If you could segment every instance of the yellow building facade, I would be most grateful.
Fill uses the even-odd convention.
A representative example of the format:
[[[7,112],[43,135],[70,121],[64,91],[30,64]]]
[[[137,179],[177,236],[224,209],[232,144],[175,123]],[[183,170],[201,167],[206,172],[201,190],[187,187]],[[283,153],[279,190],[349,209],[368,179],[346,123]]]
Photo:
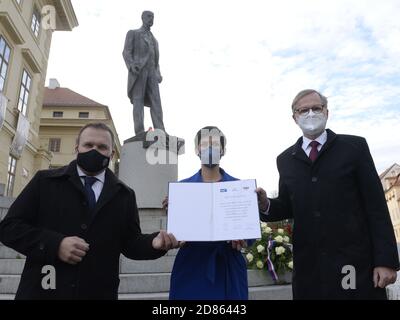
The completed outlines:
[[[41,147],[39,132],[45,82],[49,55],[53,31],[70,31],[79,24],[70,0],[1,0],[0,5],[0,193],[13,198],[18,195],[38,170],[48,168],[51,158],[51,153]]]
[[[396,237],[397,242],[400,243],[400,167],[398,164],[394,164],[384,172],[380,176],[381,180],[385,193],[385,195],[390,214]]]
[[[50,164],[50,168],[58,168],[66,165],[76,158],[75,148],[76,144],[76,138],[81,128],[89,123],[101,122],[109,126],[114,133],[115,141],[114,147],[115,151],[114,157],[110,163],[110,169],[117,173],[121,149],[121,145],[108,107],[92,100],[67,88],[62,88],[56,79],[50,79],[49,87],[45,88],[43,105],[41,117],[40,134],[40,143],[42,148],[52,153]]]

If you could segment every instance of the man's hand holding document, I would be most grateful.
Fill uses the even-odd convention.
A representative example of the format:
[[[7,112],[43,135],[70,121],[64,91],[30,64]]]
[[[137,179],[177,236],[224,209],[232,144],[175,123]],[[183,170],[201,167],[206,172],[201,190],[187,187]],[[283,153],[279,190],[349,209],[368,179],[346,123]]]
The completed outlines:
[[[168,218],[168,233],[173,233],[178,241],[224,241],[240,239],[254,239],[261,238],[258,204],[256,190],[256,180],[243,180],[237,181],[211,183],[169,183]]]

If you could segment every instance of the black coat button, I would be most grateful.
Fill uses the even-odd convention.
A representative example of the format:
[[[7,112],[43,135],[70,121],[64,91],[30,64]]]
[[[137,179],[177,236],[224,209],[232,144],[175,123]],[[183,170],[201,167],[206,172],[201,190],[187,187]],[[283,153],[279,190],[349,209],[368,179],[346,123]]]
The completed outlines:
[[[312,177],[312,182],[314,183],[318,181],[318,178],[316,177]]]
[[[319,218],[321,215],[322,214],[318,211],[314,211],[314,217]]]
[[[44,245],[43,243],[40,243],[39,248],[42,252],[43,251],[45,246]]]
[[[86,230],[87,229],[87,225],[86,224],[82,224],[81,227],[82,230]]]

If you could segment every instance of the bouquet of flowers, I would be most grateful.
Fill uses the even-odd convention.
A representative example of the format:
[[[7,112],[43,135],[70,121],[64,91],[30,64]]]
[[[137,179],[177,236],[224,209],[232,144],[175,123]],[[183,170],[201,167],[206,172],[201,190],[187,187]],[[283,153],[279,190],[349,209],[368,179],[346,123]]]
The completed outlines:
[[[247,268],[264,270],[268,271],[275,282],[279,281],[279,275],[282,275],[287,272],[291,272],[293,268],[292,239],[292,226],[288,223],[276,223],[276,224],[261,222],[261,226],[262,238],[255,241],[250,247],[245,250],[245,255],[248,266]]]

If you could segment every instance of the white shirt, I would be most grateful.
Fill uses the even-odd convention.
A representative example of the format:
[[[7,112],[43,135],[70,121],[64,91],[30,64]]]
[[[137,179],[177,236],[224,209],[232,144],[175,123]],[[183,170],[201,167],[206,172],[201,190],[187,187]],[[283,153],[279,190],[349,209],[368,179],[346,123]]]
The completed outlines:
[[[304,136],[303,137],[303,141],[302,148],[308,157],[309,157],[312,147],[311,148],[310,144],[312,141],[316,141],[319,142],[318,149],[319,152],[327,141],[327,131],[325,130],[319,137],[314,140],[310,140],[310,139]]]
[[[94,176],[97,180],[92,186],[92,190],[94,191],[96,199],[96,203],[97,202],[99,198],[103,188],[105,179],[105,170],[99,174],[95,176]],[[84,177],[87,176],[78,165],[77,167],[77,171],[83,185],[85,185],[85,182]]]

